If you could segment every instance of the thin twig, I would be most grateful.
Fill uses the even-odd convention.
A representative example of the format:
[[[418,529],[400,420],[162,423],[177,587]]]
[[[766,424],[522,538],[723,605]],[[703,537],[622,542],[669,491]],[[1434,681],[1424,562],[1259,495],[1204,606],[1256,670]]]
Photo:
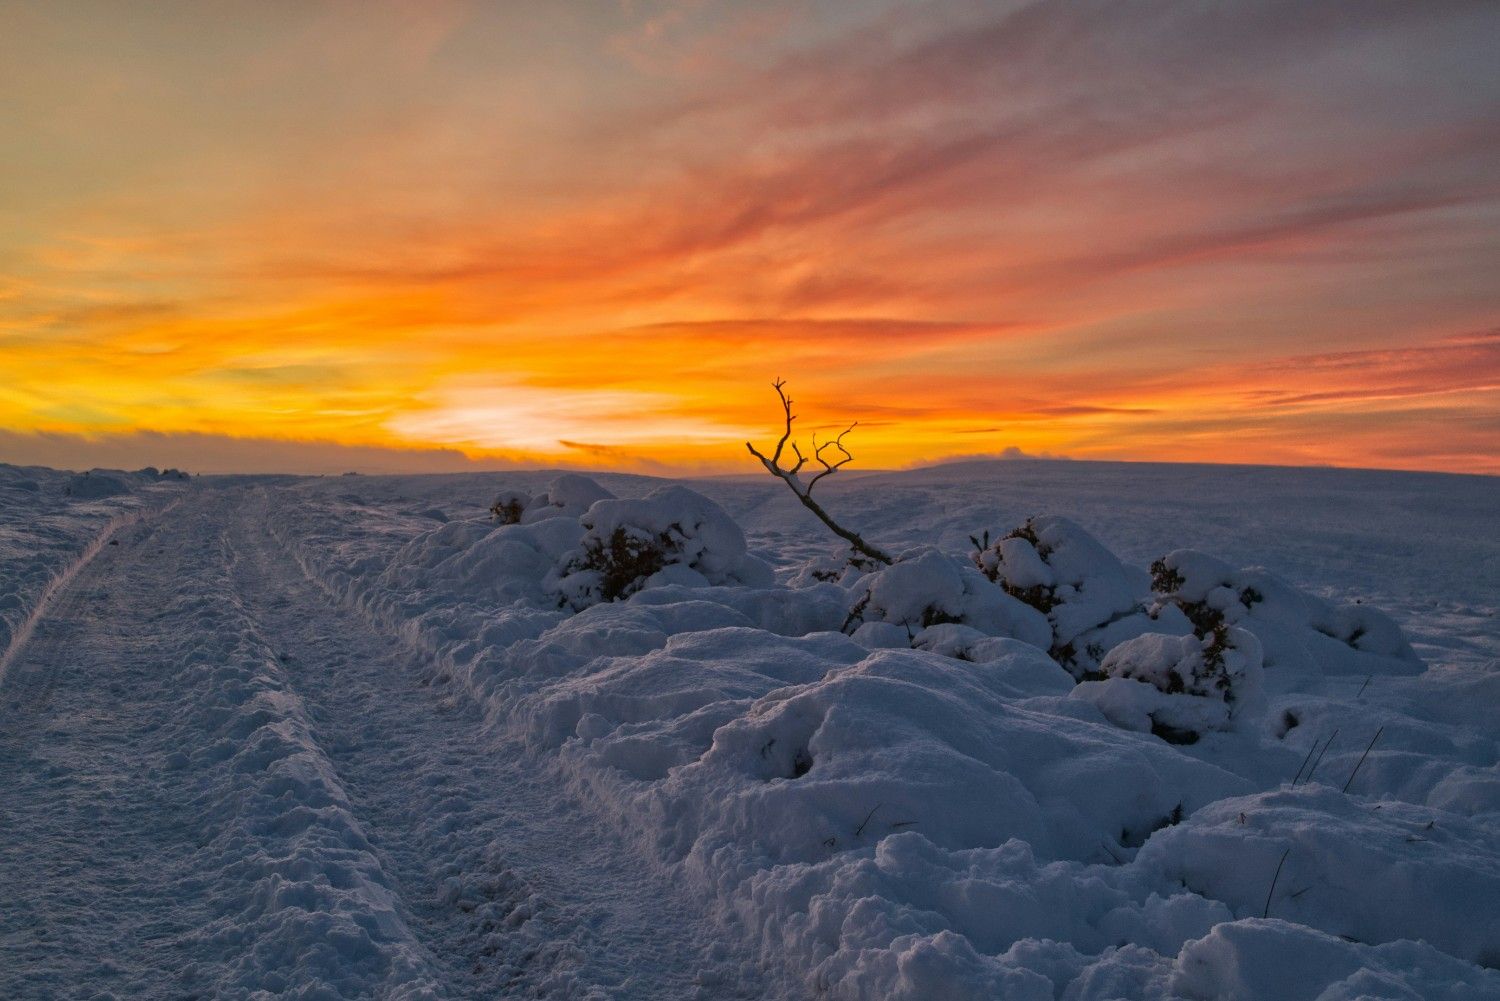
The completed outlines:
[[[1373,674],[1370,674],[1365,680],[1361,687],[1356,694],[1356,700],[1360,696],[1373,679]]]
[[[806,492],[810,495],[815,485],[823,478],[836,472],[843,466],[854,459],[843,444],[843,438],[857,426],[857,421],[852,423],[833,440],[819,445],[815,434],[813,438],[814,450],[814,456],[824,467],[824,471],[813,477],[806,486]],[[823,452],[830,447],[836,448],[844,457],[835,463],[829,463],[823,456]]]
[[[1294,787],[1300,778],[1303,771],[1307,766],[1319,744],[1319,739],[1315,738],[1291,783]]]
[[[1269,909],[1277,882],[1284,863],[1290,852],[1290,846],[1283,853],[1277,867],[1268,893],[1263,911],[1263,919],[1269,917]]]
[[[883,803],[877,803],[867,814],[865,818],[857,828],[853,835],[857,838],[861,836],[863,831],[875,813]]]
[[[1357,763],[1343,787],[1341,792],[1346,793],[1371,750],[1383,731],[1383,724],[1375,733],[1365,751]]]
[[[1320,752],[1317,757],[1303,782],[1304,785],[1309,784],[1312,780],[1317,768],[1320,764],[1324,756],[1339,732],[1339,728],[1335,728]]]

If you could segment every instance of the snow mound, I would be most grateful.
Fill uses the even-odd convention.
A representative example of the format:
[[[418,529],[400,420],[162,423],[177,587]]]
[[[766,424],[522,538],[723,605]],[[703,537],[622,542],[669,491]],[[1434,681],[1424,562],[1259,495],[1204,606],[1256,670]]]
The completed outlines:
[[[627,597],[646,588],[671,584],[691,586],[737,585],[768,586],[774,581],[769,565],[747,553],[744,535],[738,525],[713,501],[682,486],[663,487],[640,499],[603,499],[594,503],[580,519],[584,532],[577,548],[562,556],[545,586],[565,605],[576,610]]]
[[[1232,720],[1249,715],[1261,707],[1262,654],[1259,642],[1252,633],[1220,624],[1205,638],[1147,633],[1117,645],[1105,657],[1099,669],[1105,680],[1081,682],[1070,696],[1094,703],[1112,722],[1129,729],[1153,733],[1175,743],[1194,743],[1205,731],[1228,729]]]
[[[1337,604],[1299,590],[1269,572],[1254,568],[1238,570],[1211,556],[1189,550],[1177,550],[1155,562],[1150,570],[1158,615],[1175,608],[1188,618],[1200,636],[1223,623],[1252,632],[1263,646],[1265,665],[1269,670],[1319,677],[1325,674],[1419,674],[1426,666],[1412,649],[1396,623],[1387,614],[1364,604]]]
[[[1273,998],[1279,1001],[1341,1001],[1417,999],[1428,1001],[1484,1001],[1500,996],[1500,973],[1474,968],[1419,942],[1402,941],[1374,946],[1352,943],[1283,921],[1256,919],[1219,924],[1207,935],[1185,946],[1162,984],[1160,994],[1202,1001],[1227,1001],[1244,998]],[[1099,993],[1079,996],[1104,997]]]
[[[521,521],[528,524],[554,517],[580,518],[597,501],[614,499],[615,495],[590,478],[579,474],[565,474],[550,481],[545,493],[535,498],[528,498],[524,506]],[[526,495],[516,494],[508,498],[503,494],[497,501],[505,499],[517,500]]]
[[[1158,741],[1091,724],[1069,721],[1014,705],[1012,676],[1046,671],[1041,654],[1017,651],[991,663],[969,665],[919,650],[880,650],[818,680],[770,691],[716,730],[702,757],[672,772],[653,799],[658,822],[678,852],[713,853],[728,845],[751,844],[777,862],[809,862],[911,827],[940,847],[991,846],[1019,836],[1046,857],[1100,857],[1102,840],[1114,839],[1123,830],[1145,829],[1182,804],[1206,803],[1240,782],[1212,766],[1183,759]],[[757,642],[752,634],[739,638],[746,648]]]
[[[1151,580],[1143,571],[1125,564],[1078,525],[1065,517],[1048,516],[1033,518],[992,545],[987,534],[981,539],[971,539],[977,547],[970,557],[984,575],[1014,597],[1046,615],[1051,628],[1050,652],[1079,679],[1096,670],[1106,653],[1121,642],[1146,632],[1181,634],[1188,631],[1187,623],[1178,615],[1159,621],[1144,610]]]
[[[128,494],[134,491],[136,484],[132,475],[113,471],[95,470],[73,476],[64,485],[64,494],[82,500],[96,500]]]
[[[996,587],[977,570],[935,549],[926,549],[903,555],[895,564],[855,579],[845,630],[872,646],[891,646],[917,642],[920,632],[935,625],[960,623],[986,635],[1011,637],[1046,649],[1051,631],[1044,616]]]
[[[497,528],[485,522],[449,522],[425,537],[421,545],[407,557],[407,565],[432,561],[429,579],[439,594],[463,593],[470,599],[487,598],[500,607],[518,601],[555,607],[556,602],[542,585],[557,562],[578,545],[585,531],[576,519],[557,517],[526,524],[503,525]]]
[[[1158,832],[1142,847],[1136,866],[1226,904],[1240,917],[1260,916],[1268,908],[1271,915],[1369,944],[1417,938],[1447,953],[1489,967],[1500,966],[1500,852],[1490,828],[1458,816],[1395,801],[1372,802],[1317,784],[1221,800],[1194,814],[1183,824]],[[1284,855],[1280,878],[1273,874]]]

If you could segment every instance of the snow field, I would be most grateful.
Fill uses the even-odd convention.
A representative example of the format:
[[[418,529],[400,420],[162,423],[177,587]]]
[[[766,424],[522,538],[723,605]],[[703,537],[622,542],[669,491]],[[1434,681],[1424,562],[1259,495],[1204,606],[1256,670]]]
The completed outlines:
[[[764,960],[833,998],[1497,996],[1493,836],[1497,751],[1494,724],[1451,702],[1455,692],[1492,697],[1494,674],[1425,667],[1388,617],[1367,606],[1326,601],[1270,575],[1178,550],[1148,569],[1129,567],[1067,519],[1036,519],[994,545],[979,544],[972,562],[928,547],[874,573],[823,558],[800,569],[781,563],[791,586],[768,581],[715,504],[678,488],[636,502],[610,498],[575,481],[519,506],[518,523],[498,526],[476,518],[437,523],[411,479],[371,491],[400,496],[386,500],[330,496],[324,489],[278,492],[273,529],[308,571],[343,600],[429,652],[494,718],[526,735],[542,761],[636,835],[661,865],[697,881],[756,944]],[[682,540],[643,560],[637,548],[611,565],[650,571],[621,577],[623,601],[602,601],[596,576],[585,587],[558,586],[578,571],[586,539]],[[1381,726],[1349,795],[1337,790],[1352,775],[1364,743]],[[551,496],[594,496],[581,514]],[[1312,778],[1293,788],[1299,762],[1318,760]],[[1349,728],[1338,745],[1316,755],[1335,727]],[[1296,960],[1251,968],[1279,951]]]
[[[115,530],[164,505],[181,491],[181,481],[149,470],[134,473],[100,470],[77,474],[35,467],[0,466],[0,562],[0,681],[18,649],[25,642],[39,609],[76,568],[97,553]]]
[[[209,972],[204,978],[216,997],[254,997],[259,991],[286,997],[356,995],[376,984],[391,999],[441,997],[423,954],[406,923],[395,892],[359,822],[327,754],[314,735],[300,696],[288,686],[276,653],[259,638],[257,626],[230,600],[206,607],[194,598],[195,636],[210,630],[222,639],[217,646],[184,651],[184,673],[205,695],[185,727],[217,738],[191,755],[170,755],[165,765],[197,780],[205,794],[199,803],[213,836],[197,869],[219,874],[204,883],[221,917],[202,931],[202,954],[232,957],[226,970]],[[232,594],[231,582],[222,578],[194,592]]]
[[[25,852],[40,860],[78,840],[79,859],[53,862],[35,892],[63,894],[61,915],[39,902],[26,902],[5,931],[11,961],[0,964],[0,993],[17,998],[60,996],[109,988],[126,995],[321,998],[371,994],[397,998],[439,998],[424,956],[407,927],[399,901],[278,658],[238,599],[228,568],[236,562],[218,523],[224,511],[201,503],[121,533],[122,545],[99,558],[82,593],[73,593],[5,687],[8,698],[0,754],[19,759],[11,774],[27,777],[5,796],[8,806],[32,804],[7,827],[30,840],[4,846],[5,871],[17,875]],[[60,698],[84,700],[58,705],[46,732],[29,731],[25,723]],[[43,798],[18,800],[34,779],[51,792]],[[107,692],[104,710],[87,704],[95,689]],[[49,762],[43,767],[18,767],[39,757]]]

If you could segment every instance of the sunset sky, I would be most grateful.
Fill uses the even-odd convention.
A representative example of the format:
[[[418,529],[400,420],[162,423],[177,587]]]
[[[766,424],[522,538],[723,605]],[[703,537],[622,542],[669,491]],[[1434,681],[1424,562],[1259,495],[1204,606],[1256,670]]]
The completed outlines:
[[[788,378],[807,431],[856,419],[858,466],[889,467],[1008,450],[1086,458],[1342,465],[1500,473],[1500,4],[1492,2],[834,2],[154,3],[0,2],[0,461],[235,469],[458,469],[467,461],[663,471],[754,471],[741,442],[774,438],[773,377]]]

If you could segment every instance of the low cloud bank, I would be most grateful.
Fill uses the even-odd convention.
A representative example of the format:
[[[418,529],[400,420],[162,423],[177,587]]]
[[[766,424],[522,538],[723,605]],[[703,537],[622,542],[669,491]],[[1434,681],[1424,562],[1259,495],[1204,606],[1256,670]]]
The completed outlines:
[[[1053,460],[1072,461],[1072,456],[1047,451],[1035,452],[1027,452],[1017,446],[1011,445],[998,452],[982,452],[947,455],[929,459],[923,459],[902,468],[917,469],[971,462],[1029,460]]]
[[[331,442],[241,438],[209,434],[142,431],[93,437],[56,433],[28,433],[0,430],[0,461],[21,465],[39,465],[70,469],[107,468],[175,467],[198,473],[264,473],[327,474],[354,471],[365,473],[443,473],[557,465],[520,456],[473,459],[453,449],[404,449],[343,445]]]

